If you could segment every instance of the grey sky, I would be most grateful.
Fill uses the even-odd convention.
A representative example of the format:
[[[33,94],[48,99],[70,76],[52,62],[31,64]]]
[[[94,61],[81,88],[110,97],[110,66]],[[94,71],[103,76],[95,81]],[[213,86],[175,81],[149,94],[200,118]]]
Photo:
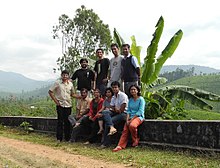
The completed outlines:
[[[156,0],[152,1],[142,0],[133,1],[113,0],[109,1],[105,0],[40,0],[36,1],[26,0],[8,0],[2,2],[0,8],[0,18],[1,22],[0,33],[0,70],[15,72],[20,73],[30,78],[41,80],[55,78],[60,74],[54,74],[53,69],[56,65],[56,60],[61,54],[61,46],[58,40],[52,40],[52,27],[57,24],[58,18],[62,13],[74,18],[75,10],[84,4],[88,9],[93,9],[106,24],[109,24],[112,31],[115,26],[127,43],[131,43],[130,36],[135,35],[138,45],[142,46],[142,53],[141,57],[143,61],[146,54],[146,49],[152,39],[152,35],[155,29],[154,27],[162,14],[165,21],[164,30],[160,41],[157,56],[164,49],[171,37],[181,28],[184,34],[179,46],[173,56],[168,60],[166,64],[191,64],[207,66],[220,69],[220,37],[220,15],[218,1],[214,0],[204,1],[206,0],[182,0],[178,1],[174,0]]]

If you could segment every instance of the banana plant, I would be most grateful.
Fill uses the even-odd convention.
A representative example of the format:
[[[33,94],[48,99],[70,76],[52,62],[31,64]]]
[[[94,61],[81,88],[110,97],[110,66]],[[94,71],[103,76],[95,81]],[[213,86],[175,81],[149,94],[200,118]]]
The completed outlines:
[[[185,100],[194,105],[199,107],[202,109],[212,110],[212,106],[205,102],[203,99],[214,101],[220,101],[220,96],[211,93],[203,90],[193,88],[186,86],[177,86],[179,85],[171,86],[167,86],[163,88],[153,88],[155,85],[164,84],[167,80],[158,76],[162,67],[169,57],[170,58],[172,56],[179,44],[182,38],[183,34],[182,30],[178,30],[171,39],[165,48],[160,55],[156,59],[156,54],[158,49],[158,45],[163,31],[164,25],[164,20],[162,16],[161,16],[158,21],[156,25],[156,29],[153,35],[153,39],[152,39],[150,44],[147,49],[147,54],[144,60],[144,63],[142,67],[142,74],[141,78],[142,86],[141,91],[142,89],[142,94],[146,101],[148,105],[145,111],[150,118],[156,118],[160,117],[165,118],[172,116],[172,112],[177,113],[182,114],[183,110],[178,110],[182,108],[184,103],[181,101]],[[132,47],[131,52],[132,50],[133,55],[140,57],[141,47],[136,45],[136,41],[134,36],[131,37],[132,43]],[[114,38],[118,44],[122,44],[123,39],[115,29],[114,32]],[[178,100],[179,104],[172,104],[174,99]],[[180,108],[172,106],[180,106]]]

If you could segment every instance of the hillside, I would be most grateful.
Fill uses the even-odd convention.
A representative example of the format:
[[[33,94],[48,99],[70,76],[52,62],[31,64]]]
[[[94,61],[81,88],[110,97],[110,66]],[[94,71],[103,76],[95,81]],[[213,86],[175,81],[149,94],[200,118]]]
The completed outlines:
[[[215,94],[216,94],[220,95],[220,75],[207,75],[205,76],[195,76],[183,78],[177,80],[166,84],[167,85],[184,85],[200,89],[211,92]],[[207,102],[213,106],[213,111],[216,111],[220,112],[220,103],[218,102],[213,102],[209,101]],[[189,109],[193,109],[196,107],[189,105]]]
[[[185,71],[191,69],[193,66],[194,68],[194,74],[198,74],[197,75],[205,73],[204,74],[220,73],[220,70],[208,67],[196,65],[166,65],[162,67],[160,74],[163,74],[165,72],[170,72],[174,71],[178,68],[183,70]]]
[[[42,86],[47,86],[52,83],[51,82],[45,81],[39,81],[31,79],[26,77],[21,74],[16,73],[12,72],[8,72],[2,71],[0,69],[0,92],[7,92],[16,93],[20,93],[33,90],[39,88],[44,87]]]
[[[195,76],[183,78],[177,80],[172,82],[168,83],[168,85],[185,85],[201,89],[220,95],[220,75],[207,75],[205,76]]]

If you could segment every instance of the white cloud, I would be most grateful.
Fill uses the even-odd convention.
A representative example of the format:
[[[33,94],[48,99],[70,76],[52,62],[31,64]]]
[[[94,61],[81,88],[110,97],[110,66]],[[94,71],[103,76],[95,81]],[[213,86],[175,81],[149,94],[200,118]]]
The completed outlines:
[[[191,64],[204,65],[220,69],[219,59],[220,51],[219,47],[220,41],[218,37],[220,37],[220,15],[217,0],[208,1],[204,0],[184,0],[179,1],[171,0],[166,1],[162,0],[148,1],[144,0],[134,1],[119,1],[114,0],[110,1],[89,0],[67,0],[63,1],[59,0],[40,0],[36,1],[22,0],[8,0],[1,3],[0,10],[0,18],[1,22],[0,33],[0,70],[11,71],[21,73],[27,76],[35,79],[44,80],[57,77],[60,74],[54,74],[52,69],[56,66],[56,60],[61,54],[61,47],[58,40],[52,40],[52,28],[57,22],[60,15],[65,13],[71,17],[73,17],[77,8],[84,4],[88,8],[92,8],[105,23],[109,24],[111,31],[115,27],[129,44],[130,42],[130,36],[135,35],[138,45],[142,45],[143,49],[141,59],[145,57],[147,47],[150,43],[156,24],[160,16],[163,16],[165,21],[164,29],[159,46],[158,55],[160,54],[176,31],[182,28],[184,35],[179,46],[173,56],[168,60],[166,64]]]

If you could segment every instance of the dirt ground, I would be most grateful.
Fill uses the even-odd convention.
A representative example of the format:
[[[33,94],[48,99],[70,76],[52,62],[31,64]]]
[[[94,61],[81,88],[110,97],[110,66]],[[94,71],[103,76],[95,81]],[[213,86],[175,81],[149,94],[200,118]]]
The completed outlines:
[[[26,168],[62,168],[70,168],[74,167],[79,168],[120,168],[126,167],[126,166],[122,164],[118,164],[107,162],[102,161],[104,160],[96,160],[85,156],[72,154],[66,152],[61,150],[54,149],[51,147],[46,146],[18,140],[11,139],[3,137],[0,136],[0,167],[5,168],[17,167]]]

